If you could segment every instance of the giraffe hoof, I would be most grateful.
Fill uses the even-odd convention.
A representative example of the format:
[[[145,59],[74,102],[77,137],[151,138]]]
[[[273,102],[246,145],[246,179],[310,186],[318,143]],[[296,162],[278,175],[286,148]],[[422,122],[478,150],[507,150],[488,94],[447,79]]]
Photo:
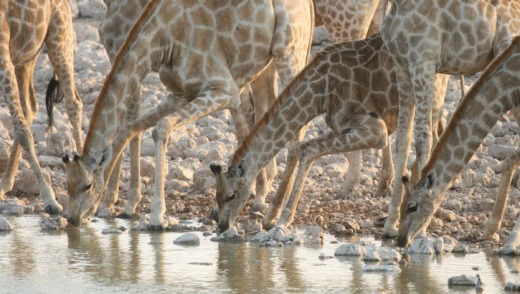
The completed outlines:
[[[253,203],[253,204],[250,210],[250,213],[260,212],[264,214],[266,213],[268,208],[269,208],[269,204],[265,203]]]
[[[44,211],[45,209],[45,212],[51,215],[61,214],[63,211],[63,209],[60,204],[56,205],[50,204],[46,206],[45,205]]]
[[[266,221],[262,223],[262,226],[265,231],[267,231],[271,229],[277,225],[276,221],[272,220],[270,221]]]

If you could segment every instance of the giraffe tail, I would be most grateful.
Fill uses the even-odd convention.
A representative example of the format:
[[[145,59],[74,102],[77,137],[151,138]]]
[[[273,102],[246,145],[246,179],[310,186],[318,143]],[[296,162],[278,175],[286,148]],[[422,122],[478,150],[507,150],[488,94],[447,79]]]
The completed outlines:
[[[63,100],[64,96],[64,94],[56,77],[56,75],[53,75],[48,84],[46,92],[46,96],[45,100],[47,113],[48,117],[48,127],[52,127],[53,123],[53,111],[54,103],[58,103]]]

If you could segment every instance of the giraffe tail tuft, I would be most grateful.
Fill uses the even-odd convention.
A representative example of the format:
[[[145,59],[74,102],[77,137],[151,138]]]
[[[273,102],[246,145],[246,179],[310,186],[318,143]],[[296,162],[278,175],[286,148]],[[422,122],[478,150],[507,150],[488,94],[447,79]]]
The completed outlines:
[[[59,81],[57,79],[55,75],[54,74],[52,78],[51,78],[47,87],[45,100],[47,113],[48,117],[48,127],[51,127],[53,124],[53,111],[54,103],[58,103],[63,100],[64,96],[64,94],[60,87]]]

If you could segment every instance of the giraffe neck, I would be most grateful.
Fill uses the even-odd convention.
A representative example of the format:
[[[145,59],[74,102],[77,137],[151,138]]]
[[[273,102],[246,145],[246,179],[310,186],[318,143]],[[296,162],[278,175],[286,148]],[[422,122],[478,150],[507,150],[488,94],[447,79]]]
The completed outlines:
[[[316,88],[325,89],[326,83],[325,79],[312,80],[312,77],[316,75],[316,68],[309,65],[289,84],[261,120],[255,126],[244,142],[236,151],[231,161],[231,165],[236,167],[239,163],[246,168],[246,181],[252,181],[258,173],[287,143],[293,139],[299,130],[311,120],[322,113],[322,102],[326,94],[314,92],[312,88]],[[316,57],[311,64],[315,64],[318,57]]]
[[[91,159],[96,163],[112,142],[120,126],[124,125],[126,117],[126,109],[127,101],[137,89],[143,77],[150,72],[153,58],[152,54],[154,30],[156,30],[156,24],[147,21],[154,12],[159,0],[151,0],[130,32],[127,39],[122,46],[113,63],[112,68],[96,101],[85,142],[83,150],[83,156]]]
[[[430,170],[435,170],[438,178],[435,185],[433,195],[441,195],[436,200],[436,204],[440,205],[447,190],[456,176],[470,160],[494,125],[506,112],[513,108],[520,106],[520,95],[518,87],[519,81],[517,69],[520,65],[520,39],[518,36],[504,53],[493,61],[460,103],[449,124],[432,151],[432,155],[422,171],[422,179]]]

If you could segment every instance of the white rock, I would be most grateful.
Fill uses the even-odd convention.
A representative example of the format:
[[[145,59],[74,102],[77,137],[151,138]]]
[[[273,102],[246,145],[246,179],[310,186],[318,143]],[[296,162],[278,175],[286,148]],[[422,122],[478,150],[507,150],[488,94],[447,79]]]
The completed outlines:
[[[185,234],[180,236],[173,241],[174,244],[181,245],[192,246],[196,246],[200,245],[200,239],[197,234],[191,233],[187,233]]]
[[[367,253],[365,247],[360,245],[361,244],[353,243],[346,243],[348,244],[343,244],[335,250],[334,256],[363,256]]]
[[[245,241],[244,236],[238,233],[237,229],[234,227],[230,228],[224,232],[212,238],[211,237],[211,241],[226,241],[241,242]]]
[[[411,246],[407,249],[407,253],[414,254],[414,253],[419,254],[427,254],[431,255],[435,254],[436,250],[435,249],[435,242],[436,241],[431,238],[428,237],[424,238],[417,238],[413,239]]]

